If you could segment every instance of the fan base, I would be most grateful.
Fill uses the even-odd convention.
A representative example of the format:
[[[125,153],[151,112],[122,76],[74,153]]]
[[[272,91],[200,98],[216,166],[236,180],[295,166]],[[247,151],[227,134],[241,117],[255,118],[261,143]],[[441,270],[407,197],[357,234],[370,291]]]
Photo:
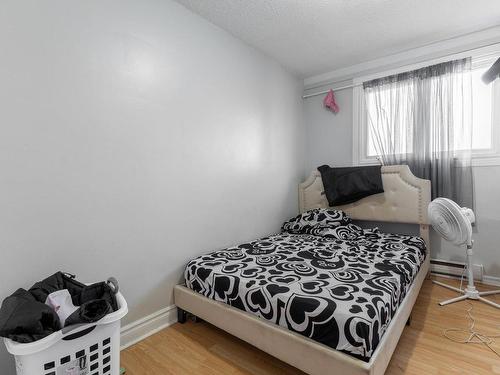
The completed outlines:
[[[444,301],[438,304],[442,306],[461,301],[468,299],[477,300],[488,304],[496,308],[500,309],[500,305],[487,299],[482,297],[488,295],[500,294],[500,290],[497,290],[480,292],[473,286],[469,286],[464,290],[455,287],[438,281],[433,281],[434,284],[438,285],[457,292],[463,294],[463,295]]]

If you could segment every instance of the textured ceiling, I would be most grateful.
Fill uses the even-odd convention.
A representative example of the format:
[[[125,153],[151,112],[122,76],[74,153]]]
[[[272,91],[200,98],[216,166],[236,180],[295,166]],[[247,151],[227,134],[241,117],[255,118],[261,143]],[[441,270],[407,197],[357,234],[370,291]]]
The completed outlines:
[[[500,0],[175,0],[249,44],[259,49],[302,77],[311,76],[442,40],[454,37],[500,24]]]

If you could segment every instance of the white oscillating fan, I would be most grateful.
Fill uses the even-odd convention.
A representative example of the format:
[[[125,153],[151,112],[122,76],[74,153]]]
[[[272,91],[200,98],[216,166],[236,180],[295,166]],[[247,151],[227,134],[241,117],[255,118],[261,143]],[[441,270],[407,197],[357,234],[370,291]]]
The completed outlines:
[[[500,305],[482,297],[488,295],[499,294],[500,290],[480,292],[475,288],[474,283],[472,264],[473,247],[472,230],[472,224],[475,220],[474,212],[468,208],[463,208],[450,199],[444,198],[437,198],[430,203],[428,209],[428,214],[430,222],[435,231],[441,235],[446,240],[458,246],[466,245],[467,262],[466,267],[468,283],[467,287],[463,290],[437,281],[432,281],[436,284],[463,294],[458,297],[447,300],[439,303],[441,306],[467,299],[479,300],[500,309]]]

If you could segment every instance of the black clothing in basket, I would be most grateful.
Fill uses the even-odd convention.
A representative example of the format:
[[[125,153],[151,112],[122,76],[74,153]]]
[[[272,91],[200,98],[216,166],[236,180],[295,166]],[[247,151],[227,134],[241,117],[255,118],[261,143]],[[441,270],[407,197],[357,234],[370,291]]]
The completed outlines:
[[[65,326],[82,323],[91,323],[99,320],[109,313],[118,310],[115,292],[108,283],[102,282],[86,285],[75,280],[73,275],[58,272],[44,280],[36,283],[29,290],[19,289],[13,294],[4,300],[0,309],[0,336],[9,338],[16,342],[25,343],[36,341],[45,337],[62,328],[57,313],[49,306],[45,304],[48,295],[58,290],[67,289],[72,297],[73,304],[80,307],[66,319]]]

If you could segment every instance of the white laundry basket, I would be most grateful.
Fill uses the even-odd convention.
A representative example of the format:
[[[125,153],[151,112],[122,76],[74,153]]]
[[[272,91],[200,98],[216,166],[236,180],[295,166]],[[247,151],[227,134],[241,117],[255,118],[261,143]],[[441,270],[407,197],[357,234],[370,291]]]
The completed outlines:
[[[4,339],[7,350],[15,356],[17,375],[118,375],[120,371],[120,321],[128,312],[127,302],[119,291],[116,296],[119,309],[94,323],[69,326],[42,339],[34,342],[21,344],[8,339]]]

